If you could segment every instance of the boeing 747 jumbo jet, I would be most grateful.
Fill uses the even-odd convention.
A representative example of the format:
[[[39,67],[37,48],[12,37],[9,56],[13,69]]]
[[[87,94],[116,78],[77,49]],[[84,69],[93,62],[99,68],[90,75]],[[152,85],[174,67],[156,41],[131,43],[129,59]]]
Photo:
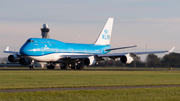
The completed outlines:
[[[61,65],[61,69],[66,69],[69,67],[72,69],[83,69],[85,65],[86,66],[90,66],[95,64],[99,61],[104,60],[103,58],[105,57],[109,57],[111,59],[115,60],[116,58],[120,58],[121,63],[125,63],[129,64],[133,61],[133,57],[131,57],[131,54],[137,55],[141,54],[160,53],[170,52],[174,50],[175,47],[168,51],[158,51],[142,52],[112,53],[108,53],[113,50],[129,48],[135,47],[137,46],[131,46],[115,48],[111,48],[110,43],[111,35],[113,24],[113,18],[109,18],[103,29],[100,34],[96,41],[92,44],[69,43],[67,43],[53,39],[37,38],[29,38],[20,49],[19,52],[9,51],[9,47],[8,47],[3,51],[6,53],[10,53],[12,54],[8,56],[8,60],[11,62],[18,62],[18,60],[21,65],[29,65],[30,69],[34,69],[34,62],[47,62],[48,64],[47,69],[53,69],[55,68],[55,64],[60,63]]]

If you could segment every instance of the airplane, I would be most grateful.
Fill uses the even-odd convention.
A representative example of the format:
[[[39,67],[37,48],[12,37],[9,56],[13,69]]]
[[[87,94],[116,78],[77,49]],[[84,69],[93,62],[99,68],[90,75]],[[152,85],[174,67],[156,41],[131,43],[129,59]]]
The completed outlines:
[[[112,48],[111,47],[110,43],[112,30],[113,26],[114,18],[109,18],[106,23],[103,29],[99,35],[96,41],[92,44],[72,43],[68,43],[60,41],[54,39],[42,38],[29,38],[20,49],[19,52],[11,51],[9,51],[9,47],[7,47],[3,52],[8,53],[12,54],[8,56],[8,60],[11,62],[18,62],[18,60],[21,65],[29,65],[29,69],[34,69],[34,62],[47,62],[47,69],[54,69],[56,64],[60,64],[61,69],[65,69],[69,68],[74,69],[82,69],[85,67],[83,66],[88,66],[95,65],[99,61],[104,60],[104,57],[107,57],[111,59],[116,60],[118,57],[122,63],[130,64],[133,60],[132,54],[135,55],[145,54],[158,53],[172,52],[173,51],[175,47],[174,46],[171,50],[165,51],[158,51],[140,52],[136,52],[116,53],[108,53],[111,51],[119,49],[123,49],[137,47],[136,45],[124,47]]]

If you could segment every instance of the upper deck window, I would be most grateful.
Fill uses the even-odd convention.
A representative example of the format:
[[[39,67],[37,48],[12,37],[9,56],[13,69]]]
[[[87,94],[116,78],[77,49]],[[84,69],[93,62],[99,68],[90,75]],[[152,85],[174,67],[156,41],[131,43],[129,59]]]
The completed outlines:
[[[27,42],[35,42],[32,40],[27,40]]]

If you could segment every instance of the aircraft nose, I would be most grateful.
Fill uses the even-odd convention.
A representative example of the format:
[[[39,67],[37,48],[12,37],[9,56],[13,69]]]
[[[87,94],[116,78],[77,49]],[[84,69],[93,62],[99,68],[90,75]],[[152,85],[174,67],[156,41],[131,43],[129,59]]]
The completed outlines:
[[[29,43],[25,43],[20,49],[20,54],[23,56],[33,55],[33,45]]]
[[[38,45],[36,41],[32,38],[28,39],[20,49],[20,51],[19,51],[22,56],[34,55],[34,51],[38,48]],[[36,45],[35,46],[35,44],[36,44]]]
[[[27,55],[28,55],[28,50],[27,52],[28,49],[26,45],[23,45],[20,49],[20,53],[22,56]]]

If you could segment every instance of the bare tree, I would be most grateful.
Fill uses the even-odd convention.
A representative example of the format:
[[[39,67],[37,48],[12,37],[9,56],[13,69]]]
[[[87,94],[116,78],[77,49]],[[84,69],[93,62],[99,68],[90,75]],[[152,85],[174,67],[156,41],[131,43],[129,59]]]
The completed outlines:
[[[3,64],[5,64],[7,61],[8,60],[7,57],[1,57],[0,59],[0,63]]]

